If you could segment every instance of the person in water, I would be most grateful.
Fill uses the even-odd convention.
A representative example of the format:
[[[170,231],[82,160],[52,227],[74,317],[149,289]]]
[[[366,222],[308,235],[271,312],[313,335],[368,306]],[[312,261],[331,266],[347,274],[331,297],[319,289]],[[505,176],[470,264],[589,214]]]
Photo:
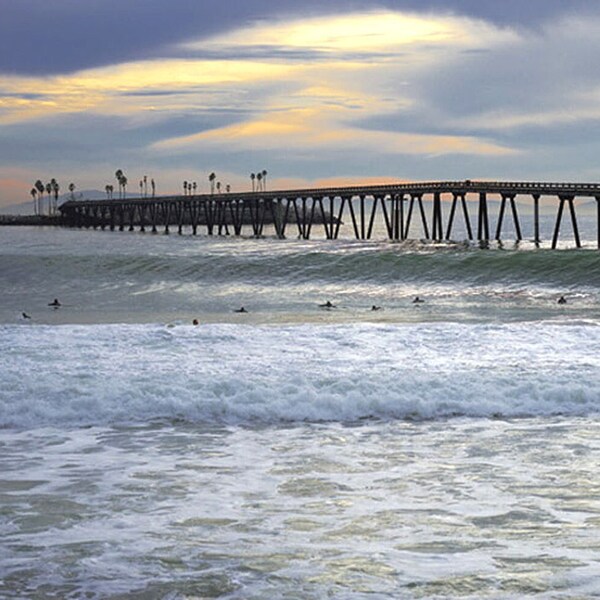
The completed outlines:
[[[22,315],[23,319],[31,319],[31,315],[30,317],[27,313],[23,312],[22,311]]]
[[[336,308],[336,306],[329,301],[326,302],[326,303],[318,305],[321,307],[324,308]]]
[[[52,302],[47,305],[53,307],[57,308],[61,306],[61,304],[57,298],[56,298]]]
[[[372,311],[377,311],[381,310],[381,306],[372,305],[371,310]]]
[[[561,296],[558,301],[559,306],[560,305],[563,305],[567,303],[567,301],[564,296]]]
[[[413,304],[419,304],[424,303],[424,300],[420,299],[419,295],[418,297],[417,295],[413,301]]]
[[[248,312],[242,305],[242,307],[234,311],[234,312],[239,313],[246,313]]]
[[[198,319],[193,319],[192,324],[195,326],[199,325],[199,323]]]

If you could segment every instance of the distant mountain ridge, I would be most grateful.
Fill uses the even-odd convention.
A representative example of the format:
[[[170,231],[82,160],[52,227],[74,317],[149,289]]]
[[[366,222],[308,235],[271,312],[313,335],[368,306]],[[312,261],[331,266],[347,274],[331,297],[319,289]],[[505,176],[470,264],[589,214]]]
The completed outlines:
[[[106,191],[91,189],[87,190],[76,191],[72,194],[69,192],[58,195],[58,205],[74,198],[76,200],[97,200],[106,199]],[[0,207],[0,214],[7,215],[34,215],[34,207],[33,200],[21,203]],[[48,199],[45,195],[43,199],[44,209],[47,213]],[[126,193],[126,197],[139,197],[139,194]]]

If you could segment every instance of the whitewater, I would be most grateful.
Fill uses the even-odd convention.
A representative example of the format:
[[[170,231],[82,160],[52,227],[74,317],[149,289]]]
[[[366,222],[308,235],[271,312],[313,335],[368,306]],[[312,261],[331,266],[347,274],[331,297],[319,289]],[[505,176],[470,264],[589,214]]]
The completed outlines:
[[[0,598],[584,598],[600,595],[600,489],[596,472],[600,456],[600,255],[589,241],[585,250],[536,248],[530,244],[482,249],[467,243],[446,244],[219,238],[43,228],[0,229],[0,540]],[[48,307],[55,297],[63,306]]]

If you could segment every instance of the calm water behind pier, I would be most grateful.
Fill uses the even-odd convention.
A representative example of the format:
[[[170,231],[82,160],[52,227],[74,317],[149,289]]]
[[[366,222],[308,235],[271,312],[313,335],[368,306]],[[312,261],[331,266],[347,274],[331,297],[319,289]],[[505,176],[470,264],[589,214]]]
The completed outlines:
[[[600,494],[596,472],[600,456],[600,252],[535,250],[531,245],[480,250],[461,244],[436,247],[415,244],[257,240],[4,227],[0,231],[0,347],[0,596],[10,598],[581,598],[600,594]],[[56,297],[64,304],[59,310],[46,305]],[[317,306],[328,299],[337,307],[327,310]],[[243,305],[249,314],[232,312]]]

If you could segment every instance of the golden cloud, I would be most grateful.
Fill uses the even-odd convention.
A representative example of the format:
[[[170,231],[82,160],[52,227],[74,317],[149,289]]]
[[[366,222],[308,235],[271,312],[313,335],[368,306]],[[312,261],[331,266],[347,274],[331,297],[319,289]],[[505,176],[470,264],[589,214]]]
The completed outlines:
[[[124,116],[132,120],[166,118],[175,111],[186,114],[234,109],[252,116],[241,122],[181,137],[166,139],[152,146],[153,150],[185,152],[197,147],[286,149],[293,145],[300,148],[347,149],[356,148],[388,153],[439,154],[455,153],[506,154],[511,150],[488,141],[468,136],[447,136],[365,130],[353,125],[357,120],[377,115],[397,113],[414,103],[409,85],[404,94],[389,89],[390,77],[396,82],[427,66],[431,61],[451,60],[451,49],[486,47],[515,40],[515,34],[475,20],[450,16],[421,15],[388,11],[370,11],[346,15],[287,21],[262,22],[186,46],[189,50],[226,50],[236,59],[180,59],[141,61],[87,70],[64,76],[42,77],[8,77],[0,80],[0,123],[13,123],[71,113],[87,113]],[[282,47],[293,50],[317,50],[325,55],[319,61],[310,61],[310,53],[298,52],[297,58],[290,60],[276,50]],[[244,49],[253,48],[258,52],[245,54],[263,56],[261,60],[244,58]]]
[[[460,17],[427,15],[381,10],[354,13],[342,16],[334,15],[288,21],[265,21],[200,42],[188,43],[185,47],[198,50],[249,47],[264,48],[268,46],[296,50],[315,50],[328,53],[345,52],[360,52],[373,53],[388,52],[417,45],[462,47],[483,44],[488,47],[494,44],[516,40],[516,35],[512,30],[494,27],[482,21]]]
[[[326,110],[321,108],[290,110],[265,114],[262,118],[210,130],[188,136],[171,138],[154,144],[153,148],[160,151],[177,152],[186,152],[195,147],[228,147],[234,145],[237,149],[250,150],[259,148],[265,150],[284,150],[289,147],[340,150],[354,148],[361,151],[370,150],[377,152],[437,155],[446,154],[469,154],[502,155],[514,153],[512,149],[470,136],[449,136],[364,130],[344,124],[343,116],[348,112],[339,108]]]

